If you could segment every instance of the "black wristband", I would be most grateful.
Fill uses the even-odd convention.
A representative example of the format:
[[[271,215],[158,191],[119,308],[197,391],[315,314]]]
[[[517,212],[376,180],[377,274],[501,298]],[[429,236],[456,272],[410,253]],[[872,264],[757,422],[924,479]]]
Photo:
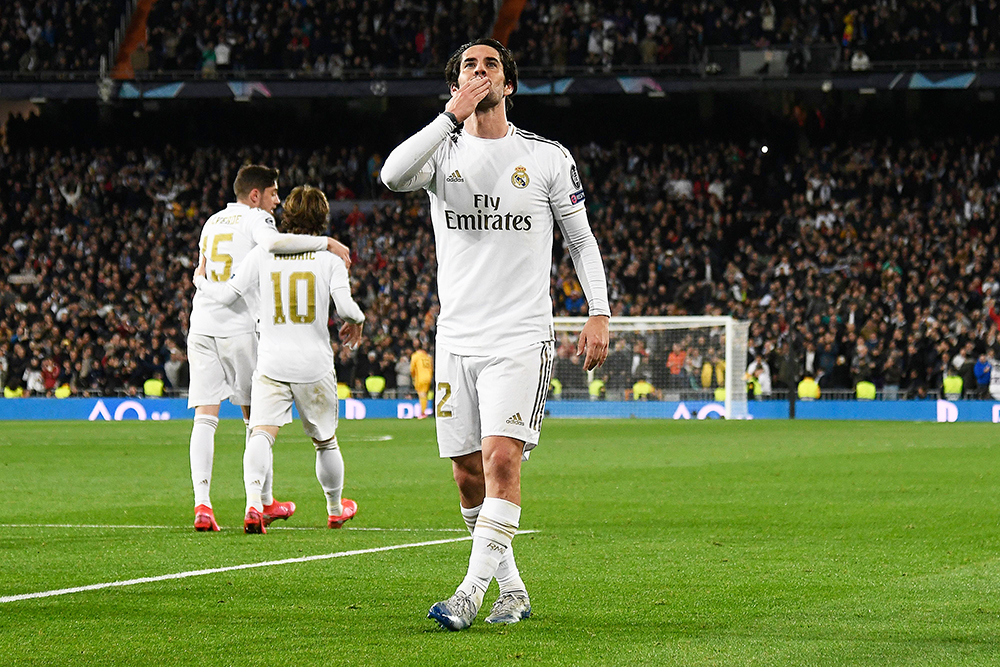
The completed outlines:
[[[449,111],[445,111],[441,113],[449,118],[452,122],[455,128],[458,128],[460,125],[455,114]]]

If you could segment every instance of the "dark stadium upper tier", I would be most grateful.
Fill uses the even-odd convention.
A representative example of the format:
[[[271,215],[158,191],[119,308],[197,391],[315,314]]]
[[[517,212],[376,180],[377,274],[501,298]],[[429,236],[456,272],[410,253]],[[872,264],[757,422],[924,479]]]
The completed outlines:
[[[124,11],[125,0],[4,0],[0,5],[0,72],[33,73],[98,70],[101,55],[108,55],[114,31]]]
[[[796,0],[707,1],[653,0],[636,2],[585,0],[574,2],[528,2],[509,43],[521,68],[559,72],[579,66],[597,71],[626,67],[686,66],[700,73],[726,60],[727,49],[781,46],[782,66],[792,73],[814,70],[865,69],[884,61],[999,61],[1000,4],[997,0],[944,3],[915,0],[870,0],[861,3],[803,2]],[[308,1],[283,3],[161,0],[154,4],[147,23],[148,44],[142,45],[128,58],[135,70],[212,73],[230,70],[282,70],[337,77],[346,72],[378,69],[423,70],[437,74],[453,50],[473,38],[490,33],[494,20],[492,4],[477,1],[365,0]],[[100,56],[108,53],[123,13],[123,0],[16,0],[0,3],[0,72],[32,74],[53,71],[89,71],[98,69]]]

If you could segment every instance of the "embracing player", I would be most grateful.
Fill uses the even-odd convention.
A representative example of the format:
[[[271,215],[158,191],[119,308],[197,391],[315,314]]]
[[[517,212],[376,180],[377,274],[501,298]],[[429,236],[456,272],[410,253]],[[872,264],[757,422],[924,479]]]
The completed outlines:
[[[352,298],[347,268],[343,260],[331,254],[312,251],[278,256],[258,246],[248,254],[238,274],[226,283],[213,283],[205,278],[205,266],[200,266],[194,279],[201,295],[231,306],[241,301],[260,304],[260,343],[252,387],[250,423],[252,430],[244,455],[244,478],[247,500],[244,528],[245,533],[267,533],[267,504],[262,496],[271,465],[273,444],[280,427],[292,421],[292,406],[297,407],[306,432],[313,440],[316,450],[316,473],[327,499],[329,528],[339,528],[357,513],[357,503],[341,497],[344,480],[344,464],[336,437],[338,414],[337,384],[328,325],[331,298],[345,323],[339,332],[344,343],[355,348],[361,339],[364,315]],[[283,228],[293,232],[316,235],[324,229],[329,212],[328,200],[320,190],[306,185],[293,188],[286,199]]]
[[[242,409],[249,439],[250,386],[257,357],[254,306],[241,300],[226,306],[197,292],[193,300],[188,339],[190,374],[188,407],[196,410],[190,440],[190,461],[195,500],[195,530],[202,531],[219,531],[210,499],[215,437],[221,400],[228,399]],[[278,170],[260,165],[245,165],[238,171],[234,184],[236,202],[210,217],[202,229],[199,245],[201,262],[207,262],[207,279],[221,284],[228,281],[252,249],[258,245],[271,252],[292,253],[329,250],[349,264],[349,250],[333,238],[278,233],[272,213],[280,202],[278,191]],[[276,503],[271,495],[271,473],[264,484],[265,513],[268,521],[278,518],[287,519],[294,511],[294,503]]]
[[[493,39],[481,39],[461,47],[450,58],[445,72],[452,96],[441,115],[394,150],[386,159],[380,175],[393,191],[428,191],[438,262],[438,289],[441,309],[437,324],[435,364],[436,425],[440,456],[451,458],[463,516],[474,538],[467,574],[452,597],[432,606],[428,616],[452,631],[467,628],[476,617],[491,579],[496,577],[501,591],[486,622],[513,623],[530,616],[530,600],[514,561],[511,543],[519,522],[521,461],[538,442],[553,359],[552,305],[549,290],[554,228],[558,223],[588,300],[590,317],[579,337],[578,354],[584,354],[588,371],[607,359],[610,314],[603,261],[587,218],[581,181],[573,158],[560,144],[519,129],[507,121],[506,110],[517,87],[517,67],[508,49]]]

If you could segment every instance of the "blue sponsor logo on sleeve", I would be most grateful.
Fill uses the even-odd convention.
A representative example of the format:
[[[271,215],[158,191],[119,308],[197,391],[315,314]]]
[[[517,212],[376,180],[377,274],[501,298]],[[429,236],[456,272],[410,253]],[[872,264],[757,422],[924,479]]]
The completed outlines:
[[[585,200],[585,195],[582,189],[570,194],[569,196],[571,204],[576,204],[581,202]]]

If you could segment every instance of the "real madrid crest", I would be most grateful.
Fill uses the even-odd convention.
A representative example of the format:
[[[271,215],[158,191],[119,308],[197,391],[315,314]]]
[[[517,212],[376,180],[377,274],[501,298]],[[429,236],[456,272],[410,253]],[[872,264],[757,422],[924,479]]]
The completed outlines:
[[[517,166],[515,169],[511,179],[513,186],[519,189],[523,189],[527,187],[530,181],[530,180],[525,167],[521,166]]]

